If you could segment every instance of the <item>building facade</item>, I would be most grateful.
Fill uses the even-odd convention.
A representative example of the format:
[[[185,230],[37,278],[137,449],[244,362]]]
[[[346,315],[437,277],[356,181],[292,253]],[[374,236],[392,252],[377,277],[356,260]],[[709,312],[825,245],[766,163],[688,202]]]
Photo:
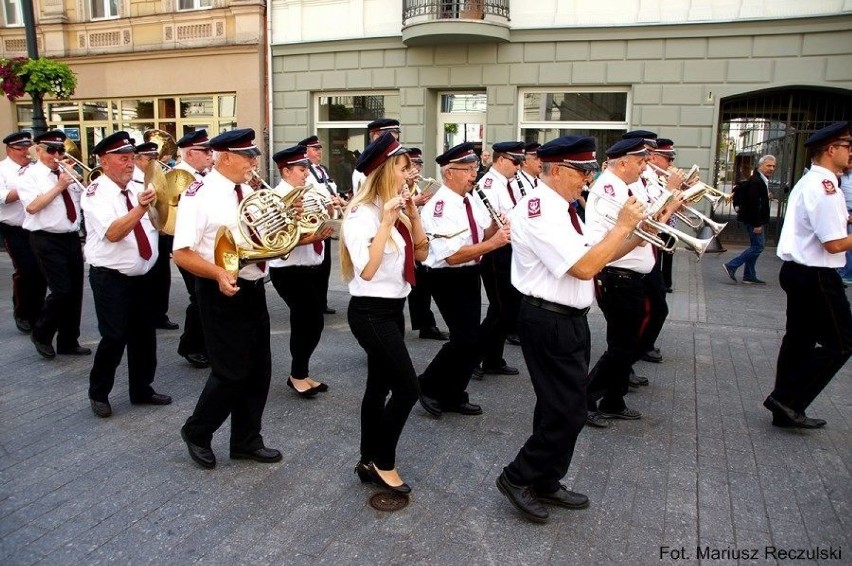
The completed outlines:
[[[211,135],[236,127],[252,127],[262,136],[267,124],[267,55],[265,2],[261,0],[34,0],[39,55],[68,63],[79,79],[76,91],[71,101],[45,100],[45,115],[49,126],[62,129],[80,146],[84,161],[93,164],[92,148],[104,137],[117,130],[127,130],[139,141],[145,129],[161,129],[178,138],[197,128],[207,128]],[[0,58],[27,56],[20,0],[3,0],[5,25],[0,31]],[[0,132],[31,127],[32,106],[27,97],[10,104],[4,97],[0,103]]]
[[[795,0],[620,0],[603,4],[592,0],[454,0],[281,0],[271,2],[273,144],[282,147],[317,131],[328,148],[332,174],[345,186],[351,164],[366,142],[363,127],[376,116],[400,118],[403,143],[422,147],[427,161],[459,141],[493,142],[518,139],[544,141],[568,133],[594,135],[603,149],[629,129],[650,129],[676,141],[680,166],[700,165],[703,180],[728,186],[736,175],[735,159],[743,153],[780,149],[792,184],[803,163],[802,136],[834,120],[850,118],[852,94],[852,2],[846,0],[806,2]]]

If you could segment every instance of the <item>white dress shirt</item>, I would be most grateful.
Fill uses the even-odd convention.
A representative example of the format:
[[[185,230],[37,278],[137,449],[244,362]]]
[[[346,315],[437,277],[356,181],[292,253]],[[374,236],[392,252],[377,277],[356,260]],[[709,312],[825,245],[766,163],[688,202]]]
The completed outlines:
[[[489,201],[491,205],[497,213],[503,213],[508,214],[515,206],[509,193],[515,196],[512,190],[508,185],[509,180],[499,172],[493,166],[483,175],[478,184],[482,189]],[[475,199],[479,200],[478,195]]]
[[[22,166],[18,164],[8,157],[0,161],[0,222],[13,226],[22,226],[25,216],[24,206],[20,200],[12,202],[7,202],[8,195],[12,190],[17,191],[19,187],[21,180],[29,168],[30,164]]]
[[[431,199],[421,209],[421,220],[424,230],[429,237],[429,254],[423,264],[431,268],[459,267],[477,264],[475,260],[456,265],[449,265],[445,260],[457,252],[463,247],[474,243],[464,200],[471,202],[471,209],[477,231],[477,242],[482,242],[484,238],[484,230],[491,226],[492,219],[478,198],[469,195],[463,197],[443,184]]]
[[[313,266],[320,265],[324,257],[324,251],[317,253],[314,248],[313,244],[297,245],[290,253],[286,259],[276,259],[269,262],[270,268],[277,268],[293,266]],[[293,191],[294,187],[282,179],[273,191],[283,197]],[[325,191],[324,186],[321,190]]]
[[[71,197],[76,214],[76,219],[72,222],[67,217],[65,202],[63,196],[59,194],[41,210],[35,214],[26,214],[23,223],[24,228],[31,231],[40,230],[53,233],[64,233],[75,232],[79,230],[81,217],[80,202],[82,187],[78,182],[73,182],[65,189]],[[58,182],[58,178],[51,169],[39,161],[28,167],[26,172],[21,179],[18,191],[24,209],[37,198],[51,190]]]

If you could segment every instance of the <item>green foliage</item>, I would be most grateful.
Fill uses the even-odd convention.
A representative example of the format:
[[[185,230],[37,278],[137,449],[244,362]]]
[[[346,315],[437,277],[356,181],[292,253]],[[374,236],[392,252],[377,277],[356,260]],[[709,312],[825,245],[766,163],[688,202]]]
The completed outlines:
[[[21,88],[5,88],[7,80],[11,82],[11,77],[4,76],[4,88],[7,98],[13,101],[22,96],[24,91],[32,96],[52,95],[60,99],[69,99],[74,93],[77,82],[76,76],[67,64],[44,58],[37,59],[17,59],[0,61],[0,69],[6,69],[13,72],[20,81]]]

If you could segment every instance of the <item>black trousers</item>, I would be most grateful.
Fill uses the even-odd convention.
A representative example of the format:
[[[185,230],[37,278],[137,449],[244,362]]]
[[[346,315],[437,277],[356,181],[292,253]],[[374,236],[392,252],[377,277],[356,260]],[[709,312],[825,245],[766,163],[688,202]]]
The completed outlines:
[[[473,370],[481,358],[482,344],[480,328],[481,306],[479,272],[479,266],[464,266],[466,267],[432,269],[428,271],[428,280],[436,303],[449,329],[450,338],[442,347],[420,377],[420,387],[424,394],[438,400],[442,405],[453,406],[468,402],[467,387]]]
[[[216,281],[204,278],[196,278],[196,293],[210,359],[211,373],[197,402],[194,412],[186,421],[183,430],[192,442],[209,448],[213,433],[231,416],[230,449],[238,451],[254,451],[264,446],[260,430],[271,379],[270,324],[263,281],[255,282],[238,279],[239,290],[233,297],[227,297],[219,291]]]
[[[7,252],[11,258],[14,270],[12,280],[13,315],[15,319],[26,321],[34,325],[43,307],[47,285],[31,246],[30,239],[30,232],[19,226],[0,223],[0,229]]]
[[[664,288],[672,288],[673,281],[672,277],[674,253],[669,253],[657,250],[656,269],[660,271]],[[668,246],[674,243],[674,236],[667,234],[660,234],[660,236]]]
[[[669,311],[666,299],[666,293],[662,272],[655,268],[642,279],[645,291],[645,306],[646,314],[640,332],[640,343],[638,347],[636,362],[645,353],[653,349],[663,327]],[[670,255],[663,252],[659,252],[659,256]]]
[[[804,266],[787,260],[782,266],[779,276],[780,283],[787,296],[787,316],[786,331],[778,355],[775,387],[771,395],[782,403],[803,413],[845,363],[852,353],[852,315],[840,276],[835,269]]]
[[[599,411],[607,412],[620,412],[626,407],[623,397],[627,392],[630,369],[639,356],[639,340],[642,324],[646,314],[645,301],[645,287],[642,275],[634,272],[604,268],[597,277],[598,303],[607,322],[607,348],[591,371],[587,393],[588,409],[592,411],[598,410],[597,403],[600,399]]]
[[[328,309],[328,291],[331,272],[331,249],[338,249],[332,245],[333,240],[330,237],[323,241],[325,251],[321,267],[322,278],[319,281],[321,297],[322,297],[322,306],[323,310]]]
[[[200,316],[197,295],[197,278],[193,274],[186,270],[179,267],[179,271],[184,281],[189,298],[189,303],[186,309],[183,331],[179,341],[178,350],[178,354],[182,356],[193,354],[207,354],[207,345],[205,339],[204,332]]]
[[[516,330],[521,294],[511,285],[511,263],[512,253],[511,246],[506,245],[483,256],[481,263],[481,277],[489,302],[486,315],[481,324],[482,340],[483,340],[482,365],[488,368],[498,368],[504,365],[503,353],[507,336]]]
[[[155,322],[165,319],[168,315],[171,278],[171,256],[173,244],[173,236],[166,234],[160,233],[158,241],[158,258],[153,268],[150,273],[151,277],[150,281],[151,309],[153,312]]]
[[[415,285],[407,298],[411,325],[413,330],[428,329],[436,326],[436,321],[431,309],[432,296],[428,281],[427,268],[421,264],[417,263],[415,273]]]
[[[290,329],[291,377],[302,380],[310,376],[309,365],[311,357],[320,341],[324,325],[322,288],[320,284],[324,275],[320,266],[291,266],[293,267],[270,268],[271,281],[275,289],[288,306],[290,313]]]
[[[533,432],[515,458],[505,469],[506,477],[515,485],[532,486],[540,492],[550,493],[559,489],[559,482],[567,472],[573,456],[577,438],[586,421],[586,390],[591,343],[586,314],[569,315],[553,312],[522,302],[519,315],[518,328],[522,350],[536,396],[536,402],[533,418]]]
[[[111,269],[92,266],[89,271],[89,279],[93,294],[95,308],[101,340],[96,351],[90,375],[89,397],[94,400],[106,402],[114,384],[116,370],[120,363],[126,346],[128,359],[129,398],[132,402],[145,401],[155,392],[151,386],[153,382],[157,365],[154,314],[148,299],[151,282],[151,274],[136,276],[127,276]]]
[[[395,468],[396,447],[411,410],[419,396],[417,377],[404,341],[405,334],[403,308],[405,300],[352,296],[348,309],[348,320],[352,333],[367,354],[367,374],[366,385],[361,407],[361,437],[360,450],[362,462],[374,462],[379,469],[388,470]]]
[[[81,243],[77,232],[58,234],[41,231],[34,231],[29,234],[33,251],[48,287],[49,291],[32,333],[33,338],[42,343],[52,343],[55,335],[57,338],[57,350],[70,349],[78,345],[83,293],[84,266]]]

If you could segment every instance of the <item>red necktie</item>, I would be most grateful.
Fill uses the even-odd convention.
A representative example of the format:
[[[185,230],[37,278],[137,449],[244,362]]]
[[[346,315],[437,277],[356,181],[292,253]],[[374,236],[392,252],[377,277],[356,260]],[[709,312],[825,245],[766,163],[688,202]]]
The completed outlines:
[[[472,209],[470,202],[468,198],[464,198],[464,202],[473,244],[479,244],[478,227],[474,219]],[[481,257],[476,257],[476,263],[480,263]]]
[[[415,283],[415,271],[414,258],[413,241],[409,229],[401,220],[397,220],[395,226],[404,240],[405,245],[404,269],[403,273],[405,281],[414,287]]]
[[[578,214],[574,206],[569,206],[569,209],[568,209],[571,222],[576,232],[582,236],[583,232],[579,221]]]
[[[143,259],[147,260],[151,258],[152,254],[152,248],[140,220],[134,226],[133,230],[136,241],[139,254]],[[130,211],[133,209],[133,205],[129,197],[129,191],[125,189],[126,190],[121,191],[125,198],[126,202],[127,210]]]
[[[237,196],[238,201],[238,205],[242,203],[244,197],[241,186],[240,184],[235,184],[234,190]],[[256,263],[261,271],[265,271],[266,267],[266,261]],[[255,239],[255,243],[259,243],[256,241]]]
[[[77,215],[75,207],[71,196],[66,188],[61,193],[64,203],[66,211],[66,216],[69,221],[73,223],[77,221]],[[58,179],[60,175],[59,169],[51,171]]]
[[[506,185],[509,196],[514,206],[517,204],[512,189],[510,185],[510,181],[507,180],[507,185]]]
[[[323,241],[315,241],[313,244],[313,248],[315,252],[317,255],[321,255],[323,251]]]

